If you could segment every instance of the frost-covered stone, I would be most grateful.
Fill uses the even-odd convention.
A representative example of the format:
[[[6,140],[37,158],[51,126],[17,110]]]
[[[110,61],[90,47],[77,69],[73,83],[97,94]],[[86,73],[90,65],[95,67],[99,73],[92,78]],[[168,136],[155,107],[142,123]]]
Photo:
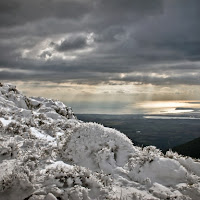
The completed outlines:
[[[87,123],[77,120],[71,108],[65,106],[62,102],[41,97],[27,97],[20,93],[13,84],[0,84],[0,200],[53,200],[57,199],[66,200],[103,200],[107,199],[111,200],[122,199],[130,200],[134,199],[151,200],[165,199],[196,200],[200,199],[200,161],[188,157],[184,157],[173,152],[169,151],[165,155],[159,150],[152,146],[141,148],[134,146],[130,140],[123,134],[116,130],[104,127],[95,123]]]

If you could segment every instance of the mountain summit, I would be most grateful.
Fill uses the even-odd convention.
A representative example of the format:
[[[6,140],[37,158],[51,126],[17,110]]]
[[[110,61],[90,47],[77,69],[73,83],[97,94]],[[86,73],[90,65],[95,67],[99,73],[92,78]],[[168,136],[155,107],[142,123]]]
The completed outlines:
[[[200,199],[200,160],[195,160],[189,157],[185,157],[169,151],[165,155],[159,150],[152,146],[142,148],[134,146],[130,140],[122,133],[116,130],[102,126],[96,123],[85,123],[77,119],[71,108],[66,106],[61,102],[57,100],[53,100],[40,97],[27,97],[22,94],[12,84],[0,84],[0,200],[57,200],[103,200],[107,199],[112,200],[140,200],[176,199],[183,200],[196,200]]]

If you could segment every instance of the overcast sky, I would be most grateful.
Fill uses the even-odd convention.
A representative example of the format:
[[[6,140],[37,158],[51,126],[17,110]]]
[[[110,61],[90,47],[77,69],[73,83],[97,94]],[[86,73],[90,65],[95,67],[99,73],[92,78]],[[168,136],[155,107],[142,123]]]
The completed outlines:
[[[200,100],[200,21],[200,0],[93,0],[0,0],[0,81],[14,83],[28,95],[42,95],[48,97],[57,98],[76,107],[77,112],[82,112],[81,107],[93,107],[93,112],[99,112],[99,109],[115,109],[120,108],[119,112],[131,111],[130,107],[139,101],[152,100]]]

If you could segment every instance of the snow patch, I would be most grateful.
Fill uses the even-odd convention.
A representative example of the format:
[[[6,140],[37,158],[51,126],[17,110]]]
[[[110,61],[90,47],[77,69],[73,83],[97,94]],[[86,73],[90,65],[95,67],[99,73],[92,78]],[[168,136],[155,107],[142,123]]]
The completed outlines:
[[[1,123],[2,121],[3,126],[7,126],[8,124],[12,122],[12,121],[13,120],[9,119],[0,118]]]
[[[32,127],[30,128],[32,135],[34,135],[36,138],[48,141],[50,141],[50,142],[55,140],[56,139],[52,137],[43,133],[39,132],[36,128]]]

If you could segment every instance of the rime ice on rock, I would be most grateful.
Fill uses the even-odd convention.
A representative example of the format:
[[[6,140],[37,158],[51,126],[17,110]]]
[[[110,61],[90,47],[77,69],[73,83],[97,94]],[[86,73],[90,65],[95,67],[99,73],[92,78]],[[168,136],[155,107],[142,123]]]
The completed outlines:
[[[120,199],[132,200],[136,199],[149,200],[168,199],[191,200],[196,200],[200,199],[200,161],[188,157],[184,157],[173,152],[169,152],[165,155],[159,150],[152,146],[142,148],[134,146],[130,140],[123,134],[116,130],[94,123],[85,123],[76,119],[71,108],[65,106],[62,102],[40,97],[27,97],[20,93],[13,84],[0,84],[0,199],[3,200],[53,200],[57,199],[66,200],[103,200],[107,199],[111,200]]]

